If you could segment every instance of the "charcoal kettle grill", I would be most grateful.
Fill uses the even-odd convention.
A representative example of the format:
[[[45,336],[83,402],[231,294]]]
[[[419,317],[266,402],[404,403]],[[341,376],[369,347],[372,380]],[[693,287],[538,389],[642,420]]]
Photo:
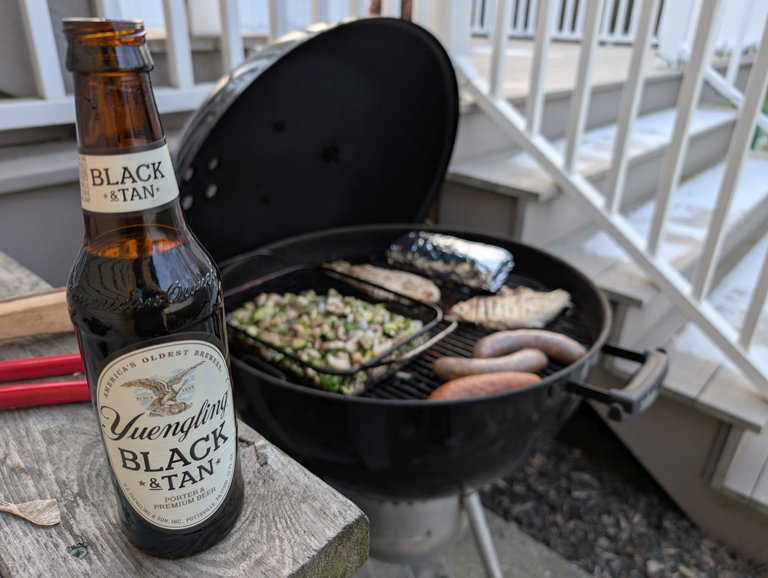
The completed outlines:
[[[505,247],[515,255],[516,266],[507,283],[546,291],[561,287],[571,292],[573,306],[547,326],[581,341],[589,353],[567,367],[552,361],[539,384],[503,394],[459,401],[426,401],[427,395],[439,385],[430,368],[439,355],[471,355],[472,344],[489,331],[464,324],[400,370],[354,398],[327,392],[297,382],[278,368],[231,342],[235,400],[242,418],[303,465],[360,504],[371,519],[371,554],[392,561],[411,562],[435,556],[456,538],[464,518],[434,505],[463,503],[490,575],[500,575],[475,490],[519,465],[540,444],[555,434],[584,397],[607,403],[610,417],[621,420],[647,407],[654,398],[667,368],[663,351],[633,353],[606,345],[611,313],[604,296],[584,275],[555,257],[532,247],[473,231],[429,226],[423,223],[438,194],[452,151],[458,119],[458,96],[455,76],[448,55],[428,31],[402,20],[375,17],[293,37],[264,49],[224,78],[188,124],[176,157],[182,206],[191,227],[221,266],[228,312],[242,303],[253,281],[295,265],[320,264],[339,259],[385,265],[386,246],[410,230],[431,230]],[[641,368],[624,390],[605,390],[584,382],[600,351],[639,362]],[[443,285],[443,308],[476,294],[467,287]]]

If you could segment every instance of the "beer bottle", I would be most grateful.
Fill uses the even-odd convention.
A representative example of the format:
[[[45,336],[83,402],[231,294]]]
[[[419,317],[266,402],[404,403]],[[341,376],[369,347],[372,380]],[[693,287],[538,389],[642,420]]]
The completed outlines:
[[[149,72],[153,67],[142,22],[93,19],[64,19],[63,27],[68,43],[67,68],[73,71],[82,204],[85,226],[84,242],[68,279],[67,299],[110,467],[124,533],[135,546],[152,555],[171,558],[185,556],[206,549],[222,539],[234,525],[243,503],[243,484],[237,448],[237,434],[228,359],[220,277],[213,260],[188,229],[179,204],[177,184],[151,87]]]

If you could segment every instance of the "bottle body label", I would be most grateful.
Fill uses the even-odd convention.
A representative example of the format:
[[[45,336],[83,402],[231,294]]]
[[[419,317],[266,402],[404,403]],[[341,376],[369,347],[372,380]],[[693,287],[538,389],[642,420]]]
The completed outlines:
[[[201,523],[214,514],[225,500],[235,473],[237,447],[235,418],[228,365],[220,347],[206,339],[174,336],[174,340],[137,348],[120,353],[108,363],[100,374],[97,385],[97,412],[108,457],[119,487],[136,512],[149,523],[168,530],[183,530]]]
[[[126,213],[150,209],[167,203],[175,199],[179,193],[168,147],[163,141],[161,146],[139,152],[97,155],[93,154],[80,154],[79,161],[81,196],[81,203],[84,210],[99,213]]]

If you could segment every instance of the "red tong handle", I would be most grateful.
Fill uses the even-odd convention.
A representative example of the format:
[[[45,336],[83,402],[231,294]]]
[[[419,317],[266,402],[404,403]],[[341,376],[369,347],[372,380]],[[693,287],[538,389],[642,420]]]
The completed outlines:
[[[4,361],[0,361],[0,409],[62,403],[90,401],[90,394],[86,379],[53,382],[8,384],[2,382],[85,372],[80,353],[35,358],[28,358]]]
[[[27,358],[4,361],[0,361],[0,382],[23,379],[28,379],[58,375],[65,375],[75,373],[82,373],[85,369],[79,353],[33,358]]]
[[[54,404],[90,401],[90,392],[86,380],[74,380],[61,382],[48,382],[29,384],[20,384],[0,385],[0,409],[4,409]]]

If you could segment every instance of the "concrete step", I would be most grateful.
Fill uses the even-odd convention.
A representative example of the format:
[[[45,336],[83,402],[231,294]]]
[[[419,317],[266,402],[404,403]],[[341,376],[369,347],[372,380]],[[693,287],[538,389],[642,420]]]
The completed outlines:
[[[541,170],[529,154],[508,148],[463,161],[454,161],[449,169],[448,183],[441,207],[441,220],[448,222],[455,220],[462,209],[480,191],[500,196],[499,201],[514,205],[518,217],[512,223],[519,229],[512,234],[526,242],[543,243],[565,235],[585,225],[588,220],[576,210],[570,200],[559,194],[559,189],[548,175]],[[674,125],[675,109],[670,108],[640,116],[637,120],[629,144],[629,164],[624,197],[626,207],[652,195],[657,184],[658,176]],[[702,107],[693,116],[689,149],[683,175],[693,175],[720,161],[724,157],[737,115],[733,109],[724,107]],[[603,187],[610,165],[617,126],[611,124],[585,131],[577,162],[577,171],[599,188]],[[564,139],[553,141],[553,146],[561,152],[565,149]]]

